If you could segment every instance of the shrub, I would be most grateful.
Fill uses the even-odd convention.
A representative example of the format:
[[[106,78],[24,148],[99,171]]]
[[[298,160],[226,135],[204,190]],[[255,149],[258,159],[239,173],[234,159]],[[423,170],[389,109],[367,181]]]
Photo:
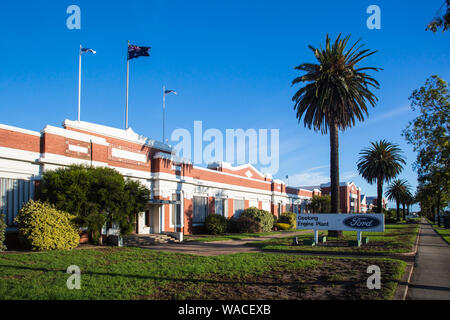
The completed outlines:
[[[238,222],[237,224],[237,219],[230,217],[227,221],[227,232],[230,233],[239,233]]]
[[[4,245],[5,237],[5,233],[7,225],[6,226],[5,220],[5,216],[4,214],[0,214],[0,251],[2,251],[6,250],[6,246]]]
[[[58,210],[50,204],[37,201],[29,200],[19,212],[15,220],[17,222],[19,230],[19,239],[26,248],[39,251],[57,249],[71,249],[76,247],[79,242],[79,235],[77,227],[73,221],[75,217],[66,212]]]
[[[276,223],[275,225],[278,229],[283,230],[289,230],[291,229],[291,225],[287,223]]]
[[[136,214],[144,211],[150,197],[150,190],[140,182],[124,178],[117,170],[105,167],[94,167],[82,165],[72,165],[72,166],[45,171],[36,194],[37,200],[53,204],[56,209],[68,212],[77,216],[77,222],[80,226],[87,227],[94,242],[101,242],[101,230],[105,223],[116,223],[122,236],[129,234],[134,230]]]
[[[241,215],[242,216],[248,217],[254,219],[260,226],[261,231],[266,232],[270,231],[273,227],[274,220],[274,216],[270,212],[256,208],[257,207],[251,207],[244,210]]]
[[[205,220],[205,225],[204,223],[206,233],[211,234],[222,234],[226,232],[227,230],[227,219],[221,215],[215,214],[211,214],[207,216]]]
[[[261,232],[261,227],[259,223],[253,218],[248,216],[243,216],[241,215],[237,220],[237,226],[240,234],[241,233],[254,233]]]
[[[296,227],[296,214],[292,212],[285,212],[279,217],[278,222],[279,223],[289,224],[290,225],[290,229],[295,229]]]

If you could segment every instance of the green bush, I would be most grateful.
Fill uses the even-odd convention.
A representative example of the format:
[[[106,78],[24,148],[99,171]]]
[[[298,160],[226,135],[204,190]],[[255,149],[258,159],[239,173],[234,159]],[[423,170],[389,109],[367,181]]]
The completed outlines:
[[[267,232],[272,230],[274,222],[274,216],[270,212],[256,208],[257,207],[251,207],[246,209],[242,212],[241,217],[243,216],[251,218],[255,220],[260,226],[261,231],[263,232]]]
[[[296,214],[292,212],[284,212],[279,218],[277,222],[280,223],[288,224],[290,225],[290,229],[296,229]]]
[[[0,214],[0,251],[2,251],[6,250],[6,246],[4,245],[5,237],[5,233],[7,225],[6,226],[5,220],[5,216],[4,214]]]
[[[254,233],[261,232],[261,227],[260,223],[253,218],[249,216],[241,215],[237,220],[237,226],[240,233]]]
[[[63,211],[58,210],[50,204],[37,201],[29,200],[19,212],[15,220],[17,222],[19,230],[19,240],[26,248],[39,251],[57,249],[71,249],[76,247],[79,243],[79,235],[78,230],[74,222],[75,216]]]
[[[230,233],[239,233],[239,230],[237,221],[238,220],[233,217],[231,217],[227,219],[227,232]]]
[[[115,223],[118,227],[122,236],[129,234],[135,229],[135,215],[144,211],[150,197],[150,190],[140,182],[124,178],[117,170],[105,167],[93,167],[85,165],[73,165],[53,170],[48,170],[44,172],[36,193],[36,199],[54,205],[56,209],[68,212],[76,216],[78,225],[82,227],[87,227],[93,243],[101,243],[101,231],[106,222],[110,224]]]
[[[287,223],[276,223],[275,226],[280,230],[289,230],[291,229],[291,225]]]
[[[206,233],[211,234],[222,234],[226,232],[227,230],[227,219],[221,215],[215,214],[211,214],[206,217],[204,226],[205,228]]]

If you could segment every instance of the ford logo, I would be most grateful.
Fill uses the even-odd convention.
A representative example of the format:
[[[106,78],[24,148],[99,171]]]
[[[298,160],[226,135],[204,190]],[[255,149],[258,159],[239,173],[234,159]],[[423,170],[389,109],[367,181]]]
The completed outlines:
[[[345,225],[352,228],[361,229],[366,229],[373,228],[377,226],[381,223],[379,219],[374,217],[364,216],[357,216],[355,217],[349,217],[344,219],[343,221],[344,225]]]

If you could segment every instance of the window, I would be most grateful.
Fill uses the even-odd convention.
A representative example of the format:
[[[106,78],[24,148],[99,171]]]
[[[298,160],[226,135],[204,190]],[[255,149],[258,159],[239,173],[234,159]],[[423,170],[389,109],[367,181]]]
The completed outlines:
[[[151,215],[149,210],[146,210],[145,213],[145,226],[147,227],[149,227],[153,224],[151,220],[152,220],[152,215]]]
[[[278,203],[278,215],[280,218],[282,211],[282,203]]]
[[[223,199],[217,198],[215,200],[215,213],[221,215],[225,217],[227,217],[227,199]]]
[[[174,193],[176,194],[172,194],[172,200],[177,202],[172,204],[172,224],[176,226],[181,226],[181,195],[178,193]]]
[[[8,226],[12,226],[15,225],[14,220],[17,215],[19,211],[27,201],[34,198],[34,181],[18,179],[0,178],[0,213],[5,214],[5,221]]]
[[[241,214],[244,210],[244,200],[236,200],[235,198],[234,203],[234,213],[233,217],[237,219]]]
[[[204,223],[205,218],[208,214],[208,198],[206,197],[194,196],[193,199],[193,223]]]

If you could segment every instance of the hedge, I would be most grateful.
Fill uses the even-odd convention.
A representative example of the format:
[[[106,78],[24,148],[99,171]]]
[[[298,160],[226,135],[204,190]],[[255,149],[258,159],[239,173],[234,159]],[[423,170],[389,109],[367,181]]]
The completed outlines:
[[[255,220],[259,225],[262,232],[268,232],[272,230],[274,222],[274,218],[273,214],[267,211],[259,209],[255,207],[251,207],[246,209],[242,212],[241,217],[243,216],[251,218]]]
[[[283,230],[289,230],[291,229],[291,225],[287,223],[276,223],[275,225],[278,229]]]
[[[19,212],[15,220],[17,222],[19,231],[19,239],[21,243],[25,248],[40,251],[58,249],[71,249],[77,247],[80,239],[78,229],[73,221],[75,217],[66,212],[58,210],[53,206],[47,203],[43,203],[39,201],[29,200]]]
[[[241,215],[237,220],[237,226],[240,233],[254,233],[261,232],[261,225],[253,218],[249,216],[243,215]]]
[[[288,224],[290,225],[290,229],[296,229],[296,214],[292,212],[286,212],[282,213],[277,222],[280,223]]]
[[[215,214],[211,214],[206,217],[204,227],[205,225],[205,229],[208,234],[222,234],[226,232],[227,230],[227,219],[221,215]]]
[[[4,214],[0,214],[0,251],[2,251],[6,250],[6,246],[4,245],[5,237],[5,233],[7,225],[6,226],[5,220],[5,216]]]

